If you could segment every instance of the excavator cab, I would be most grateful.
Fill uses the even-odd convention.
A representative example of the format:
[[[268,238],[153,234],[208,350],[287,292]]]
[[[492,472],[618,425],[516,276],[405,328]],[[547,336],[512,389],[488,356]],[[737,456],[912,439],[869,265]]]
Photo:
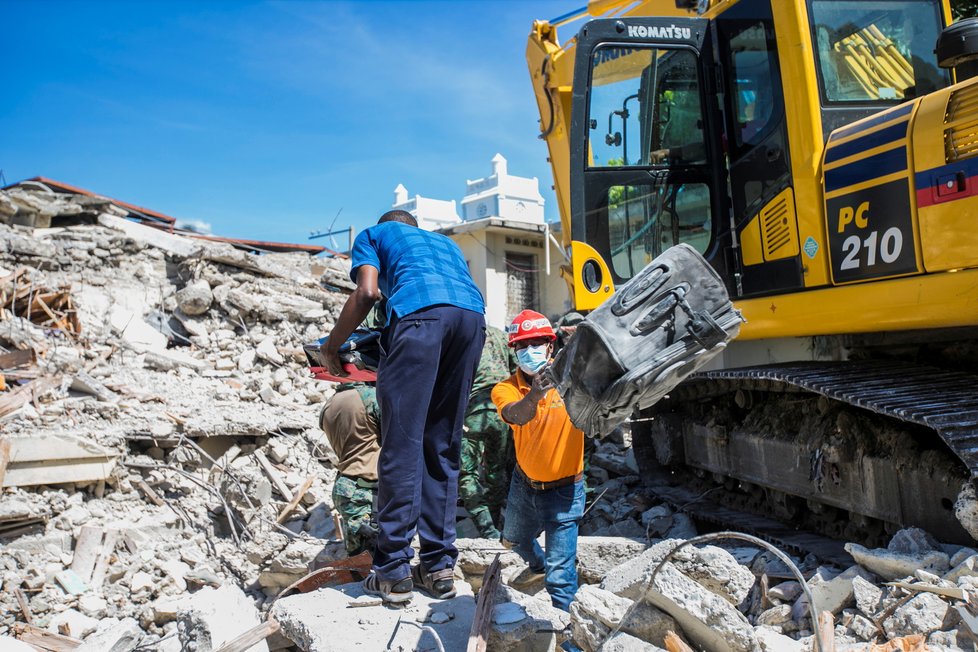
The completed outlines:
[[[570,141],[570,205],[577,308],[594,308],[668,246],[689,243],[708,259],[736,299],[795,292],[832,282],[820,269],[826,246],[824,233],[811,231],[825,223],[810,203],[823,192],[815,173],[819,155],[832,130],[951,84],[950,74],[936,65],[933,49],[943,24],[939,0],[812,0],[807,7],[799,2],[794,16],[775,18],[771,0],[741,0],[703,18],[627,16],[589,21],[577,35]],[[787,30],[802,29],[813,46],[806,61],[782,62],[779,49],[794,38]],[[789,120],[786,96],[800,108]],[[799,223],[799,212],[809,216],[809,224]],[[810,205],[799,210],[796,200]]]

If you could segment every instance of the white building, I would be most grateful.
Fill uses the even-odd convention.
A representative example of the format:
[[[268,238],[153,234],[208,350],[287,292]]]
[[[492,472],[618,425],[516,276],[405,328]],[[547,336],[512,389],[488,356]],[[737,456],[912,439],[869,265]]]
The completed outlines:
[[[417,219],[420,227],[431,231],[462,222],[458,214],[456,200],[442,200],[427,198],[417,195],[413,198],[409,198],[407,190],[403,184],[399,184],[395,189],[395,200],[391,208],[407,211]]]
[[[488,324],[503,329],[518,312],[526,308],[538,310],[554,320],[570,308],[568,287],[560,275],[560,267],[567,262],[559,242],[552,232],[560,224],[547,224],[544,219],[544,200],[539,191],[539,179],[514,176],[508,173],[506,159],[498,153],[492,160],[492,174],[485,178],[466,181],[466,193],[462,200],[462,218],[458,218],[455,202],[416,197],[410,200],[402,184],[395,191],[395,203],[392,208],[406,210],[418,219],[419,226],[448,235],[459,245],[468,262],[473,277],[486,299]]]

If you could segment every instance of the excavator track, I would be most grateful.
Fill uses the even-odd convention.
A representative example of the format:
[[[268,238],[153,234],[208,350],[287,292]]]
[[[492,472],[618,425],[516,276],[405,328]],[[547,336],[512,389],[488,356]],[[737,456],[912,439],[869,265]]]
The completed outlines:
[[[899,361],[863,360],[842,362],[796,363],[702,372],[690,377],[653,408],[652,441],[657,461],[692,480],[696,490],[724,485],[728,506],[778,518],[794,527],[811,528],[829,536],[880,543],[898,527],[919,526],[948,542],[973,543],[977,528],[959,513],[978,513],[978,508],[961,510],[962,489],[978,476],[978,375]]]

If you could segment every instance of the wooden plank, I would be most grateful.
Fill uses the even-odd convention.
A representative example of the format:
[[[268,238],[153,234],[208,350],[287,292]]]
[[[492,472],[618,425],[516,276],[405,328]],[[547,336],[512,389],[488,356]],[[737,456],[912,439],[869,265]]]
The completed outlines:
[[[694,652],[694,650],[689,646],[674,632],[669,630],[664,638],[664,642],[667,652]]]
[[[98,380],[86,372],[79,370],[74,377],[70,389],[93,395],[101,402],[113,402],[117,401],[119,397]]]
[[[476,608],[469,636],[466,652],[485,652],[492,618],[492,613],[495,606],[497,590],[501,580],[500,565],[500,554],[496,553],[493,562],[489,565],[484,574],[481,588],[477,599]]]
[[[10,443],[8,439],[4,437],[0,437],[0,487],[4,487],[4,480],[6,471],[10,458]]]
[[[7,353],[0,354],[0,369],[8,370],[31,366],[36,362],[36,353],[31,349],[16,349]]]
[[[274,468],[261,450],[254,450],[254,455],[262,469],[282,496],[287,502],[291,502],[294,497],[291,491],[284,481],[280,473]]]
[[[165,502],[160,497],[154,489],[143,480],[139,479],[134,484],[141,493],[156,506],[164,506]]]
[[[70,568],[83,582],[89,582],[102,545],[104,529],[93,526],[83,526],[75,545],[72,561]]]
[[[17,639],[27,644],[47,652],[69,652],[76,649],[82,644],[81,640],[58,634],[39,628],[31,624],[19,623],[15,622],[12,627]]]
[[[20,588],[15,588],[13,592],[17,600],[23,616],[27,624],[33,624],[33,620],[29,605],[23,592]]]
[[[269,637],[280,629],[280,625],[275,619],[270,616],[268,620],[244,632],[230,641],[229,641],[216,650],[216,652],[245,652],[253,646]]]
[[[105,537],[93,570],[89,586],[94,589],[99,589],[104,582],[107,573],[108,567],[117,544],[121,537],[119,530],[112,529],[105,531]]]
[[[964,589],[957,587],[942,587],[930,584],[914,583],[896,581],[885,583],[888,586],[892,586],[915,592],[926,592],[957,600],[968,601],[968,595]]]
[[[831,612],[827,611],[822,611],[819,615],[819,627],[821,642],[821,652],[836,652],[835,631],[835,625],[834,618]]]
[[[283,510],[279,515],[276,521],[279,524],[283,523],[289,515],[298,505],[298,504],[311,487],[313,482],[315,479],[315,474],[310,474],[303,483],[287,506]]]

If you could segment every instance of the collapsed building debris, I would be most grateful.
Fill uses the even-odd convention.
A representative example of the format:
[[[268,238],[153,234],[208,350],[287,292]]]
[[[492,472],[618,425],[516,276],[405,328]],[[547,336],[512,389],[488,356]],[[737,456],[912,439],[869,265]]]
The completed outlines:
[[[542,582],[520,584],[524,562],[492,540],[459,539],[458,596],[449,601],[427,601],[419,594],[405,611],[392,611],[365,597],[356,581],[364,560],[346,560],[330,498],[335,456],[317,425],[317,411],[333,389],[309,378],[300,346],[328,331],[350,288],[342,260],[310,259],[306,253],[252,254],[223,242],[206,241],[154,228],[152,216],[133,222],[133,207],[82,194],[54,193],[44,185],[0,192],[0,223],[0,244],[0,541],[0,649],[83,650],[285,650],[436,649],[436,639],[447,649],[549,650],[569,639],[584,650],[814,650],[817,634],[840,650],[962,650],[978,639],[978,550],[941,544],[917,530],[900,531],[885,551],[848,545],[855,564],[823,567],[814,558],[793,558],[809,590],[763,549],[735,541],[679,549],[652,580],[654,570],[678,545],[698,534],[691,517],[644,493],[626,428],[598,442],[588,471],[591,496],[578,543],[580,590],[569,614],[552,608]],[[475,613],[486,571],[498,557],[494,595]],[[308,569],[333,563],[329,572],[308,579]],[[459,533],[476,534],[471,522],[461,520]],[[832,617],[812,623],[811,607]]]

